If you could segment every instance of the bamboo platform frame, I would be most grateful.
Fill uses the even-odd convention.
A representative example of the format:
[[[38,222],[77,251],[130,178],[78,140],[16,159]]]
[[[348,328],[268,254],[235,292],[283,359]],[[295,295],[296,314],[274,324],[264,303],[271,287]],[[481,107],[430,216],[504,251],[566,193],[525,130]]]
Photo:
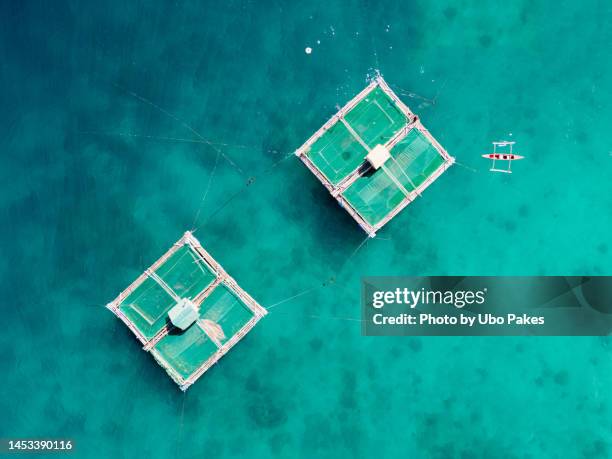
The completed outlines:
[[[375,237],[376,233],[380,229],[415,199],[447,169],[456,162],[423,125],[417,116],[398,97],[380,75],[372,80],[362,91],[353,98],[336,113],[299,148],[294,153],[318,179],[338,202],[353,218],[370,237]],[[414,129],[418,129],[444,159],[443,163],[421,184],[405,196],[403,200],[376,224],[372,225],[350,204],[343,194],[369,168],[362,163],[339,182],[334,185],[307,155],[314,143],[318,140],[330,129],[339,122],[343,123],[358,143],[364,147],[368,147],[345,119],[345,115],[370,94],[378,86],[395,104],[400,111],[406,118],[406,124],[383,145],[390,151]]]
[[[245,291],[238,284],[202,246],[189,230],[165,253],[112,301],[106,307],[122,321],[134,334],[143,346],[143,350],[152,354],[154,358],[173,380],[178,384],[180,389],[184,391],[190,386],[235,345],[254,327],[259,320],[267,314],[267,310],[260,305]],[[196,369],[188,377],[184,377],[176,371],[172,365],[155,349],[155,345],[171,332],[175,328],[170,324],[165,324],[152,338],[147,338],[127,316],[120,309],[121,303],[149,277],[159,285],[174,299],[179,298],[167,284],[156,275],[155,271],[160,267],[176,252],[183,246],[189,246],[210,267],[215,277],[213,281],[194,297],[193,303],[199,309],[206,298],[219,286],[223,285],[233,294],[252,312],[253,316],[227,341],[221,346],[216,338],[209,335],[203,327],[199,327],[217,347],[217,351],[208,358]]]

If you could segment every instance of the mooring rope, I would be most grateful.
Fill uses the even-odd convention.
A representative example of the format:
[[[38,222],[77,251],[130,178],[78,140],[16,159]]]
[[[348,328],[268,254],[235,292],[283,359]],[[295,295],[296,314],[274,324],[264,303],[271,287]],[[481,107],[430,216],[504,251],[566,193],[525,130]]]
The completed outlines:
[[[457,161],[455,161],[455,164],[468,170],[475,173],[480,172],[480,171],[476,169],[469,166],[465,165],[464,164]]]
[[[432,98],[433,104],[431,105],[435,105],[440,95],[444,89],[448,80],[448,78],[446,78],[438,90],[436,94],[433,99]]]
[[[202,224],[194,228],[192,232],[194,233],[203,227],[214,217],[245,191],[260,178],[270,173],[281,163],[293,156],[293,152],[286,154],[280,159],[275,162],[271,165],[267,167],[256,175],[249,177],[244,184],[243,187],[233,194],[211,213]]]
[[[217,154],[215,162],[213,169],[209,175],[207,185],[199,207],[196,213],[196,215],[192,224],[192,228],[195,228],[197,222],[204,204],[207,196],[209,192],[213,178],[219,162],[220,155],[218,152]]]
[[[140,139],[190,143],[212,145],[219,147],[223,147],[241,149],[246,149],[257,150],[259,147],[240,144],[234,144],[208,139],[204,140],[198,139],[183,138],[177,137],[148,135],[128,132],[101,131],[99,130],[86,130],[84,131],[79,131],[79,134],[86,134],[103,136],[114,137],[136,138]],[[262,150],[268,153],[279,154],[278,150],[272,149]]]
[[[186,391],[183,391],[183,396],[181,412],[179,427],[179,432],[176,451],[177,451],[177,455],[180,455],[181,451],[182,433],[183,433],[184,423],[184,417],[185,405],[187,393]]]
[[[364,320],[363,319],[347,317],[329,316],[313,315],[307,314],[309,315],[304,315],[301,317],[305,317],[313,319],[326,320],[335,320],[355,322],[364,322]],[[274,311],[273,313],[279,315],[289,315],[292,313]]]
[[[196,232],[202,228],[216,215],[228,205],[236,198],[240,195],[247,190],[247,188],[253,183],[250,178],[246,183],[244,187],[239,190],[223,202],[223,204],[218,207],[205,219],[203,223],[192,230],[192,234]]]
[[[324,288],[335,284],[336,280],[341,274],[343,270],[346,265],[359,251],[371,238],[368,235],[357,247],[349,256],[349,257],[345,259],[332,276],[327,278],[325,282],[320,285],[314,286],[300,292],[289,297],[279,301],[269,306],[264,308],[268,311],[282,304],[287,303],[297,298],[312,292],[316,290]]]
[[[407,90],[404,89],[398,86],[393,84],[394,85],[390,85],[393,89],[401,95],[422,101],[427,103],[431,105],[435,105],[435,99],[428,98],[420,95],[414,92]]]
[[[244,176],[244,171],[230,158],[205,138],[194,128],[189,124],[177,116],[146,98],[115,83],[114,86],[130,95],[140,101],[154,108],[174,120],[194,134],[195,136],[212,149],[223,156],[225,160]]]
[[[347,259],[345,259],[336,272],[337,276],[339,276],[342,272],[344,268],[350,260],[356,256],[356,255],[364,245],[366,245],[369,240],[372,239],[370,236],[366,236],[360,243]]]
[[[302,296],[307,294],[311,292],[328,286],[335,282],[335,277],[331,277],[325,282],[320,285],[315,286],[305,290],[297,294],[291,296],[278,302],[264,308],[269,311],[271,309],[288,302],[294,299]]]
[[[325,282],[320,285],[307,289],[271,305],[265,308],[268,310],[273,308],[281,304],[287,303],[292,300],[319,289],[327,287],[335,284],[337,278],[341,273],[343,269],[347,262],[355,256],[358,251],[367,241],[368,237],[363,241],[359,245],[351,254],[340,266],[335,272],[333,276],[327,278]]]
[[[315,287],[308,289],[297,294],[289,297],[283,300],[273,304],[265,308],[268,310],[268,311],[273,308],[290,301],[294,299],[309,293],[317,289],[322,288],[320,287]]]
[[[378,55],[374,34],[371,37],[375,60],[376,67],[374,71],[376,75],[376,76],[380,76],[380,68]]]
[[[193,143],[201,143],[209,147],[217,153],[217,157],[201,202],[199,207],[196,212],[193,224],[194,228],[192,232],[194,232],[201,228],[214,216],[226,207],[237,197],[245,191],[249,186],[255,182],[257,176],[252,176],[247,179],[245,183],[245,187],[235,193],[219,207],[213,211],[201,225],[196,227],[202,209],[206,198],[211,186],[212,179],[217,168],[219,156],[221,156],[234,168],[242,175],[245,175],[243,170],[227,155],[216,146],[250,148],[245,145],[234,145],[227,143],[214,142],[207,139],[189,124],[174,114],[148,99],[133,91],[127,89],[117,84],[113,85],[143,103],[147,104],[175,121],[195,135],[198,139],[188,139],[172,137],[155,136],[126,133],[108,133],[101,131],[83,131],[87,133],[107,135],[115,135],[129,137],[134,137],[157,140],[162,140]],[[257,175],[261,176],[270,172],[278,165],[293,155],[293,152],[285,154],[278,160]],[[270,149],[265,152],[276,154],[280,152]]]

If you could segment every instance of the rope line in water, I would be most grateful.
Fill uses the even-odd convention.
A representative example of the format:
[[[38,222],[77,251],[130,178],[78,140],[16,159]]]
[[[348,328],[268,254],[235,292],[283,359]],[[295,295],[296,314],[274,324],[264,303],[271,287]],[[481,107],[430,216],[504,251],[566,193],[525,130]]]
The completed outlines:
[[[432,98],[428,98],[420,95],[414,92],[400,87],[394,84],[389,84],[393,89],[401,95],[415,99],[427,103],[432,106],[435,106],[449,79],[445,79],[438,89],[435,96]]]
[[[340,266],[337,272],[338,275],[342,272],[344,268],[347,264],[360,250],[364,245],[367,245],[369,239],[373,239],[369,237],[371,236],[366,236],[366,237],[349,256]]]
[[[185,404],[187,393],[186,391],[183,391],[183,396],[181,412],[179,427],[179,432],[177,444],[177,453],[178,455],[181,448],[182,436],[184,425],[184,418]]]
[[[115,83],[115,87],[125,92],[141,102],[154,108],[175,121],[195,135],[198,140],[194,139],[187,139],[159,136],[152,136],[133,134],[118,133],[119,136],[140,137],[149,139],[162,140],[179,141],[193,143],[201,143],[206,145],[217,153],[217,157],[213,171],[209,177],[209,181],[201,203],[195,215],[193,226],[195,226],[202,210],[204,202],[209,190],[214,173],[217,167],[219,154],[221,156],[242,175],[245,175],[243,170],[230,158],[211,141],[205,138],[194,128],[189,124],[177,116],[146,98]],[[207,223],[210,219],[233,201],[238,196],[244,192],[254,182],[257,177],[253,176],[248,178],[245,184],[246,186],[233,195],[207,218],[204,223],[193,230],[195,232]],[[269,173],[279,164],[293,155],[293,153],[288,153],[263,171],[261,175]],[[265,150],[269,153],[278,153],[278,150]],[[216,143],[221,146],[231,146],[231,144]],[[240,145],[241,148],[249,148],[244,145]],[[104,134],[102,131],[97,133]]]
[[[330,277],[324,282],[320,285],[315,286],[307,289],[291,296],[275,303],[269,306],[264,308],[269,311],[271,309],[297,298],[312,292],[316,290],[324,288],[335,283],[336,277]]]
[[[130,133],[95,131],[81,131],[81,133],[111,136],[127,137],[142,138],[152,140],[174,141],[178,142],[195,143],[209,145],[214,145],[223,147],[240,148],[257,150],[257,147],[250,147],[246,145],[233,144],[209,141],[206,142],[202,140],[160,136],[143,135]],[[280,159],[275,162],[266,169],[262,171],[260,175],[266,174],[272,171],[276,166],[292,156],[293,152],[286,154]],[[195,227],[200,214],[203,207],[203,203],[210,188],[212,173],[200,207],[196,212],[196,216],[192,226]],[[218,150],[213,171],[217,169],[219,156],[223,154]],[[250,185],[255,181],[256,177],[249,177],[246,183],[246,187]],[[269,153],[279,154],[278,150],[262,150]],[[227,203],[213,213],[218,213]]]
[[[469,166],[463,164],[457,161],[455,161],[455,164],[468,170],[472,172],[479,173],[477,172],[481,172],[480,171],[476,169]]]
[[[243,193],[254,183],[258,180],[258,177],[262,177],[273,171],[278,165],[294,155],[292,153],[288,153],[283,157],[272,164],[265,169],[254,176],[249,177],[241,189],[240,189],[232,195],[210,214],[203,223],[195,228],[192,232],[196,233],[195,232],[205,226],[209,221],[226,207],[230,204],[239,196]]]
[[[332,277],[328,278],[326,282],[322,283],[322,285],[315,286],[293,295],[269,306],[264,308],[268,311],[273,308],[319,289],[327,287],[329,285],[333,285],[342,272],[347,263],[351,260],[368,241],[370,239],[371,239],[368,235],[357,247],[346,260],[344,260],[338,269],[337,269]]]
[[[107,135],[115,135],[124,137],[143,138],[153,140],[161,140],[192,143],[200,143],[206,145],[217,153],[214,166],[212,170],[200,205],[196,213],[193,224],[195,232],[200,229],[248,188],[256,180],[256,176],[250,177],[246,182],[244,187],[232,195],[219,207],[209,215],[202,225],[195,227],[208,194],[218,165],[218,161],[221,156],[243,176],[245,172],[224,153],[217,146],[248,148],[244,145],[233,145],[219,142],[215,143],[205,138],[194,128],[182,119],[148,99],[134,92],[115,84],[115,86],[140,101],[154,108],[174,120],[195,135],[198,139],[188,139],[172,137],[144,135],[129,133],[109,133],[97,131],[88,131],[88,133]],[[331,282],[302,291],[265,308],[269,310],[312,292],[318,289],[323,288],[333,283],[334,277]],[[399,87],[399,92],[403,95],[421,100],[434,105],[444,86],[446,81],[433,99],[429,99],[412,92],[408,92]],[[341,273],[349,261],[353,259],[371,237],[367,236],[340,266],[337,272],[337,276]],[[257,175],[264,175],[272,171],[278,165],[293,155],[293,153],[288,153],[270,166]],[[362,322],[362,319],[309,315],[306,317],[325,320],[341,320]],[[378,55],[374,41],[374,53],[378,66]],[[277,153],[277,150],[267,150],[267,152]]]
[[[436,94],[432,100],[433,100],[433,105],[435,105],[439,97],[447,84],[448,78],[446,78],[438,90]]]
[[[314,287],[309,289],[292,296],[271,305],[265,308],[268,310],[268,311],[273,308],[290,301],[294,299],[309,293],[321,287]]]
[[[198,220],[211,186],[212,181],[219,162],[220,154],[218,153],[216,157],[215,163],[213,169],[210,174],[206,188],[199,207],[197,211],[196,215],[192,224],[192,228],[195,228],[196,224]]]
[[[368,236],[365,240],[360,242],[358,246],[336,271],[334,275],[330,277],[320,285],[315,286],[293,295],[267,307],[264,308],[269,311],[278,306],[289,302],[297,298],[305,295],[319,289],[325,288],[336,283],[337,276],[339,276],[348,261],[356,255],[361,247],[367,242]],[[361,321],[361,319],[351,319],[332,317],[332,319],[339,319],[355,321]],[[321,316],[311,315],[307,317],[318,318],[325,318]],[[277,311],[271,311],[277,314],[280,313]],[[281,312],[280,314],[290,314]]]
[[[130,95],[140,101],[154,108],[174,120],[194,134],[195,136],[212,149],[223,156],[225,160],[244,176],[244,173],[240,167],[232,160],[201,135],[198,131],[186,122],[177,116],[144,97],[117,84],[114,84],[114,86]]]
[[[398,94],[425,102],[431,105],[435,105],[435,99],[428,98],[420,95],[414,92],[407,90],[404,89],[396,85],[390,85]]]
[[[375,61],[376,67],[375,73],[376,73],[378,77],[380,74],[379,68],[380,70],[379,59],[374,34],[372,34],[371,38]]]
[[[98,130],[88,130],[84,131],[79,131],[80,134],[87,134],[105,136],[110,136],[132,138],[136,138],[148,140],[155,140],[177,142],[191,143],[211,145],[222,147],[257,150],[259,147],[252,146],[241,144],[232,144],[209,139],[205,141],[198,139],[183,138],[177,137],[148,135],[128,132],[102,131]],[[278,150],[269,149],[267,150],[261,150],[267,153],[279,154]]]
[[[312,319],[329,320],[339,320],[343,321],[360,322],[364,322],[364,320],[362,319],[346,317],[331,316],[309,315],[303,315],[303,317],[312,318]],[[277,314],[288,315],[292,313],[280,312],[275,311],[272,313]]]
[[[215,216],[228,205],[236,198],[240,195],[245,192],[252,182],[247,181],[246,186],[242,188],[238,191],[229,197],[222,205],[218,207],[206,218],[202,224],[193,229],[192,233],[194,233],[202,228]]]

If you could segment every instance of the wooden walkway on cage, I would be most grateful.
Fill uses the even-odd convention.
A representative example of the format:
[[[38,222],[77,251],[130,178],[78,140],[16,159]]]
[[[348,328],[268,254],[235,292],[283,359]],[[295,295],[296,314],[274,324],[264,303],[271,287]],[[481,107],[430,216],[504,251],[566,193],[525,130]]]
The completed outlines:
[[[418,117],[395,94],[381,76],[377,76],[370,84],[346,104],[304,143],[295,153],[306,166],[318,179],[338,202],[357,222],[366,232],[370,237],[374,237],[379,230],[417,197],[447,169],[456,162],[422,124]],[[344,192],[369,170],[368,164],[364,162],[354,169],[339,182],[334,184],[313,161],[308,155],[313,145],[338,123],[343,123],[354,138],[368,152],[372,149],[366,144],[353,127],[345,119],[346,115],[371,94],[378,86],[395,104],[405,117],[405,124],[383,145],[390,151],[413,130],[418,130],[438,152],[444,160],[440,166],[412,191],[406,192],[403,200],[379,221],[373,224],[369,222],[360,214],[359,210],[346,199]]]
[[[190,232],[186,232],[173,246],[110,303],[107,306],[134,334],[142,344],[145,351],[150,352],[182,390],[186,390],[192,384],[245,336],[268,311],[262,307],[246,292],[240,286],[202,246],[196,238]],[[133,293],[148,279],[152,279],[173,299],[178,302],[180,298],[164,280],[157,274],[157,270],[162,266],[183,247],[188,247],[204,261],[214,275],[214,279],[191,300],[199,311],[205,301],[217,287],[223,286],[227,289],[246,307],[251,311],[252,317],[235,333],[225,342],[221,343],[218,338],[206,328],[193,323],[192,327],[197,326],[217,346],[217,350],[198,365],[196,369],[187,376],[180,373],[171,362],[160,353],[155,351],[155,347],[168,335],[178,330],[169,322],[164,325],[152,336],[147,337],[134,321],[122,309],[123,302]]]

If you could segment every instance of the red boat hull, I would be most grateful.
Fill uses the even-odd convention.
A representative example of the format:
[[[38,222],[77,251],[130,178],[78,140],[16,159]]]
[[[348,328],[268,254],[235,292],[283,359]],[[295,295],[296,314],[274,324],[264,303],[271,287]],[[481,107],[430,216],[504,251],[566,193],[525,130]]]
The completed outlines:
[[[492,153],[490,154],[485,154],[481,156],[485,158],[497,160],[509,160],[507,161],[515,160],[519,160],[525,158],[522,156],[514,154]]]

